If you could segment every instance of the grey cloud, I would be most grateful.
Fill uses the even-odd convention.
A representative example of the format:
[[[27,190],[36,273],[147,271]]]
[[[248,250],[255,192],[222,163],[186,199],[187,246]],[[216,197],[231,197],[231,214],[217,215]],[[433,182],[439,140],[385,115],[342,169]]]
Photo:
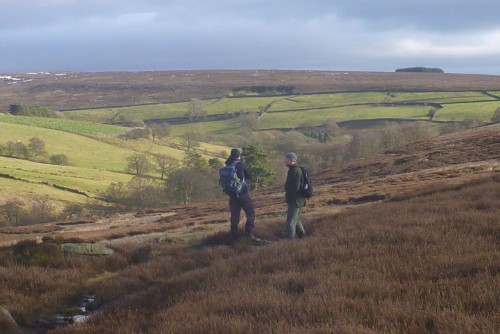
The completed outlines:
[[[496,24],[500,10],[493,0],[479,0],[472,4],[463,1],[439,0],[401,1],[390,0],[302,1],[226,0],[212,1],[192,0],[176,1],[144,0],[0,0],[0,44],[12,52],[0,54],[0,71],[49,70],[135,70],[213,68],[259,68],[349,70],[391,70],[405,66],[431,66],[469,70],[500,73],[494,65],[500,50],[494,43],[500,44],[500,25]],[[484,65],[471,68],[480,60]],[[491,41],[482,40],[487,35]]]

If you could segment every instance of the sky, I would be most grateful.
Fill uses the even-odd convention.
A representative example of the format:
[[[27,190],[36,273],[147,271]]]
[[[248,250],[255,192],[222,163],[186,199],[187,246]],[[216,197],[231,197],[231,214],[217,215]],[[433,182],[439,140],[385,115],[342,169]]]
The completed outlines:
[[[440,68],[448,73],[500,74],[500,5],[497,0],[282,0],[48,0],[0,0],[0,73],[73,71],[78,72],[184,70],[249,69],[355,71],[392,72],[399,68],[420,66]]]

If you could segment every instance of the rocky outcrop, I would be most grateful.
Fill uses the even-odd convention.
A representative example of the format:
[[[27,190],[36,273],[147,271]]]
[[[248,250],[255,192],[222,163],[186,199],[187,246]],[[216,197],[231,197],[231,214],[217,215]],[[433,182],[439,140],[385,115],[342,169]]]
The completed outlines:
[[[20,333],[19,327],[17,323],[8,310],[3,307],[0,306],[0,333],[9,334],[15,334]]]

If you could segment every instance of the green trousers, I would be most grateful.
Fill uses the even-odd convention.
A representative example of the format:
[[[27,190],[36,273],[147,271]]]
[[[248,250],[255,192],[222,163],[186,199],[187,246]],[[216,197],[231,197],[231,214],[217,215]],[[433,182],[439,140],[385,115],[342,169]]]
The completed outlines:
[[[286,223],[286,229],[287,237],[292,240],[295,236],[302,237],[306,235],[305,230],[300,220],[300,213],[303,208],[297,206],[293,204],[288,204],[287,216]]]

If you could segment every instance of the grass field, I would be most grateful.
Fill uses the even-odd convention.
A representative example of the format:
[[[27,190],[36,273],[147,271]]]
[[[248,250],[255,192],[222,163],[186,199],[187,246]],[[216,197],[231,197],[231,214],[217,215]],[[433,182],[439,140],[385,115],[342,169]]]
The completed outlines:
[[[440,120],[450,120],[461,121],[468,117],[478,109],[477,116],[482,120],[488,120],[494,110],[488,113],[488,108],[499,100],[478,91],[446,92],[399,92],[353,92],[265,97],[254,96],[235,98],[209,99],[201,101],[202,107],[208,115],[221,115],[243,111],[258,112],[266,107],[269,113],[281,111],[305,111],[309,113],[301,115],[303,122],[290,121],[294,117],[282,115],[287,119],[282,127],[293,127],[301,123],[310,122],[318,125],[318,120],[327,117],[336,118],[340,121],[361,119],[394,118],[402,119],[415,117],[406,105],[399,110],[385,103],[411,104],[418,103],[433,103],[444,104],[448,107],[455,103],[464,104],[463,107],[457,106],[449,107],[455,111],[441,113],[451,115]],[[185,117],[189,107],[189,102],[149,105],[115,108],[68,111],[64,113],[68,118],[85,120],[91,122],[103,122],[108,119],[127,121],[146,121],[156,119],[163,119]],[[206,123],[208,132],[229,132],[222,130],[224,123],[213,124]],[[367,113],[366,106],[377,106],[375,113]],[[330,108],[341,108],[349,108],[335,113],[333,117]],[[459,108],[465,109],[468,101],[470,111],[456,112]],[[258,129],[273,128],[268,124],[261,124]],[[227,122],[227,126],[234,127],[234,122]],[[433,106],[423,106],[427,111]],[[198,123],[194,128],[201,128]],[[268,121],[273,125],[276,121]],[[186,132],[182,130],[177,133]]]
[[[64,113],[68,118],[78,120],[83,120],[91,122],[99,122],[103,123],[108,121],[117,122],[121,119],[127,121],[143,120],[170,117],[181,117],[185,115],[187,111],[187,107],[188,103],[173,103],[169,104],[151,104],[135,106],[97,109],[79,110],[65,111]]]
[[[78,121],[62,119],[32,117],[5,115],[0,115],[0,122],[24,125],[35,127],[47,128],[84,135],[93,136],[116,136],[126,132],[126,128],[90,122]]]
[[[199,100],[207,115],[220,115],[215,119],[171,125],[171,136],[153,141],[149,139],[129,140],[122,139],[118,137],[131,129],[102,123],[140,121],[185,117],[191,102],[182,102],[64,111],[65,119],[50,119],[0,115],[0,145],[10,141],[21,141],[27,145],[30,138],[37,137],[45,141],[47,154],[65,154],[69,159],[69,165],[91,173],[102,175],[102,179],[96,180],[85,176],[78,178],[67,175],[69,167],[62,169],[58,167],[28,167],[18,168],[4,161],[2,167],[7,174],[34,182],[47,182],[93,194],[104,189],[113,181],[130,179],[129,175],[122,174],[127,166],[127,158],[135,153],[162,155],[181,161],[184,157],[184,140],[179,137],[193,134],[201,138],[200,146],[196,148],[206,160],[212,157],[223,158],[233,144],[233,138],[242,134],[242,128],[257,130],[288,129],[306,126],[320,126],[327,120],[338,122],[350,121],[411,120],[427,121],[429,110],[434,109],[429,103],[439,103],[443,108],[437,108],[433,121],[461,121],[472,119],[487,122],[500,105],[500,100],[479,91],[438,91],[420,92],[398,91],[363,91],[262,97],[256,96]],[[254,125],[251,116],[263,110],[267,110]],[[247,116],[239,112],[251,112]],[[25,183],[19,189],[25,189]],[[492,91],[493,95],[500,92]]]
[[[10,176],[28,183],[40,184],[44,183],[49,186],[55,185],[72,189],[85,193],[91,197],[95,197],[97,193],[105,191],[111,182],[120,182],[127,183],[132,178],[132,174],[118,173],[102,170],[96,171],[95,169],[83,168],[68,166],[60,166],[33,162],[19,159],[0,157],[0,173],[6,175]],[[3,193],[5,188],[1,187]],[[0,180],[6,180],[2,177]]]
[[[120,172],[124,170],[126,166],[126,157],[131,154],[130,150],[125,149],[105,143],[99,140],[63,131],[54,130],[40,127],[7,123],[2,123],[2,132],[0,132],[0,143],[5,143],[8,141],[20,141],[27,145],[29,144],[29,139],[35,137],[42,139],[45,143],[45,148],[49,155],[54,154],[65,154],[69,159],[69,163],[73,166]]]
[[[242,120],[239,116],[234,118],[226,119],[217,121],[205,122],[197,122],[185,124],[178,125],[173,127],[172,134],[174,136],[181,136],[185,135],[189,133],[202,133],[206,134],[208,133],[217,136],[223,136],[228,135],[235,134],[240,132],[242,128]]]
[[[19,180],[0,177],[0,202],[13,195],[23,196],[32,194],[47,195],[57,201],[83,203],[87,200],[85,196],[54,188],[54,186],[66,188],[81,192],[91,197],[95,197],[107,189],[112,182],[121,182],[125,184],[131,180],[134,175],[125,173],[128,163],[126,158],[136,153],[148,154],[152,163],[152,155],[165,155],[181,162],[185,155],[182,140],[178,138],[170,138],[154,141],[149,139],[133,140],[124,140],[114,136],[109,136],[94,138],[79,134],[48,128],[49,120],[45,123],[38,118],[32,120],[28,117],[22,117],[21,122],[9,122],[17,117],[11,116],[1,118],[0,144],[4,144],[10,141],[20,141],[27,145],[32,137],[43,139],[48,155],[59,154],[64,154],[68,157],[69,166],[61,166],[35,162],[14,158],[0,157],[0,173]],[[206,143],[201,143],[197,148],[205,159],[209,159],[215,156],[220,156],[221,152],[229,152],[229,147]],[[56,124],[66,124],[75,125],[73,121],[56,120]],[[148,173],[155,177],[159,177],[159,173],[153,170]],[[94,124],[96,129],[107,127],[99,124]],[[76,132],[86,132],[72,128]],[[97,131],[91,133],[97,136]],[[6,118],[8,122],[2,122]]]
[[[120,121],[135,121],[139,120],[146,121],[155,119],[176,118],[185,116],[189,109],[190,102],[180,102],[182,103],[159,104],[155,104],[125,107],[99,109],[79,110],[65,111],[64,113],[68,118],[78,120],[83,120],[91,122],[105,122],[109,120],[117,122]],[[233,98],[211,99],[201,101],[201,105],[208,115],[230,113],[244,111],[252,111],[256,112],[278,99],[274,97],[265,98],[261,97],[253,97],[251,98]]]
[[[293,128],[301,126],[305,124],[309,126],[316,126],[320,125],[326,120],[332,120],[336,122],[355,120],[384,119],[400,119],[423,120],[428,119],[427,114],[430,107],[424,106],[409,106],[405,107],[401,106],[388,107],[380,106],[363,105],[361,106],[351,106],[325,109],[301,111],[279,112],[268,112],[260,119],[257,125],[257,129],[289,128]]]
[[[20,197],[24,199],[31,196],[41,197],[42,196],[48,196],[54,201],[67,204],[72,203],[85,204],[87,200],[87,196],[80,194],[59,189],[53,187],[48,185],[36,183],[26,182],[0,177],[0,188],[2,189],[0,192],[0,203],[12,198]]]
[[[466,101],[489,101],[494,100],[493,98],[480,92],[476,91],[464,92],[396,92],[392,93],[390,98],[388,98],[388,102],[395,102],[416,101],[423,102],[446,103],[450,103]]]
[[[453,121],[462,121],[468,119],[475,118],[485,122],[489,122],[496,109],[500,107],[500,101],[489,101],[487,102],[469,103],[465,103],[447,104],[443,105],[443,109],[439,109],[434,116],[434,120]]]

